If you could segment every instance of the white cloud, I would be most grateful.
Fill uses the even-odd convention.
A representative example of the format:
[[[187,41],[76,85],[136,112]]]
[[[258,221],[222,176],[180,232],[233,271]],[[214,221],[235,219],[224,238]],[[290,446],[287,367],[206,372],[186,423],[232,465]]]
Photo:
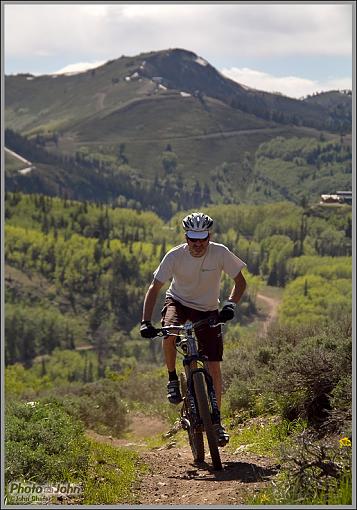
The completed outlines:
[[[79,54],[87,59],[101,57],[111,58],[126,54],[133,55],[140,52],[166,48],[179,47],[194,51],[209,60],[223,55],[240,57],[244,56],[259,57],[266,55],[273,56],[294,55],[350,55],[352,43],[352,5],[316,4],[281,5],[277,4],[142,4],[134,5],[117,4],[5,4],[5,56],[30,56],[39,51],[75,55],[74,61],[78,60]]]
[[[286,76],[280,77],[256,70],[245,68],[239,68],[233,67],[229,69],[225,68],[220,71],[223,75],[243,85],[259,90],[269,92],[278,92],[290,97],[297,98],[319,91],[350,89],[352,88],[352,82],[351,78],[332,78],[324,82],[302,78],[295,76]]]

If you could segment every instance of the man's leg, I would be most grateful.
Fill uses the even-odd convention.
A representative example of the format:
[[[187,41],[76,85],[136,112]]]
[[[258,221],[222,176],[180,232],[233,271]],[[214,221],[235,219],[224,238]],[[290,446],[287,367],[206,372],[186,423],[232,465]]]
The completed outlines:
[[[175,347],[176,336],[169,336],[164,338],[162,343],[164,355],[165,360],[168,371],[169,379],[167,386],[167,396],[170,403],[175,404],[179,404],[182,400],[182,395],[181,395],[179,382],[176,371],[176,345]]]
[[[176,335],[171,335],[164,338],[162,344],[165,362],[168,370],[169,381],[167,385],[167,396],[170,403],[177,404],[182,401],[182,396],[180,390],[180,386],[176,370]],[[185,322],[185,307],[171,298],[166,298],[165,305],[162,311],[162,325],[168,326],[169,325],[181,324]]]
[[[220,363],[219,361],[209,361],[208,364],[210,375],[212,376],[214,388],[215,390],[217,402],[219,408],[219,410],[221,406],[222,386],[222,379]]]
[[[162,344],[164,355],[165,360],[168,371],[171,372],[175,370],[176,364],[176,351],[175,344],[176,336],[167,336],[169,337],[166,337],[162,340]]]

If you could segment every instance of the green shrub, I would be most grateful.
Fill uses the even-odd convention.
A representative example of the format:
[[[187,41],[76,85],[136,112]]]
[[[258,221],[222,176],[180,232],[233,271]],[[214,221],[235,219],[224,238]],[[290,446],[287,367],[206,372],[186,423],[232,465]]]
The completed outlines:
[[[342,316],[338,321],[326,325],[276,326],[269,329],[267,336],[253,340],[249,343],[240,342],[239,348],[230,351],[223,366],[223,375],[225,394],[223,410],[230,416],[242,412],[251,416],[267,413],[277,413],[287,420],[306,419],[310,425],[319,428],[322,434],[331,431],[347,431],[351,420],[352,387],[351,382],[352,365],[351,358],[351,318]]]
[[[81,420],[87,428],[91,428],[100,433],[110,433],[117,437],[121,435],[128,425],[127,406],[121,398],[120,384],[116,382],[104,379],[95,382],[71,387],[68,387],[66,392],[61,396],[56,395],[48,396],[47,400],[51,401],[54,399],[63,407],[66,412],[75,418]]]
[[[237,377],[231,381],[229,388],[225,394],[225,402],[228,407],[231,411],[238,410],[249,410],[252,408],[254,400],[254,391],[251,391],[246,383]]]
[[[5,475],[6,482],[17,480],[29,480],[44,483],[48,481],[59,482],[71,482],[76,481],[83,477],[88,465],[88,443],[83,434],[83,427],[81,423],[68,415],[60,406],[54,403],[19,403],[11,402],[6,408],[5,443],[6,458]]]
[[[287,472],[286,481],[287,486],[295,499],[305,503],[320,504],[327,503],[333,493],[336,493],[341,485],[345,483],[351,473],[351,441],[347,438],[343,438],[339,441],[335,440],[330,442],[326,440],[322,441],[314,441],[314,438],[303,432],[294,444],[289,446],[283,453],[284,470]]]
[[[294,440],[284,444],[284,448],[281,448],[281,470],[272,485],[267,489],[252,498],[248,503],[270,505],[306,505],[310,507],[314,505],[352,505],[352,476],[351,465],[352,461],[351,442],[347,437],[333,440],[316,441],[312,435],[306,430]]]
[[[27,369],[19,363],[5,367],[5,392],[7,400],[20,398],[28,400],[33,400],[39,393],[39,392],[53,387],[53,383],[48,376],[41,377],[29,369]]]
[[[351,337],[345,335],[341,321],[339,325],[333,325],[321,330],[319,334],[303,339],[293,350],[289,345],[282,350],[275,361],[275,377],[272,381],[271,387],[276,396],[281,408],[282,415],[291,419],[299,417],[306,418],[311,425],[318,427],[329,418],[329,414],[333,408],[333,404],[338,406],[338,392],[335,388],[341,384],[341,380],[347,377],[352,373],[351,355],[352,350]],[[345,394],[344,408],[351,407],[351,401],[348,396],[350,392]],[[335,401],[331,400],[335,390]]]

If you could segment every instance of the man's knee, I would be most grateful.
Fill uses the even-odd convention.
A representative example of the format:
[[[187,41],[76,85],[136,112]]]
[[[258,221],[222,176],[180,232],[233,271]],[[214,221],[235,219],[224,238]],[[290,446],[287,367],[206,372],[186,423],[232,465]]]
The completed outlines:
[[[221,372],[221,362],[219,361],[210,361],[208,362],[209,366],[209,369],[210,371],[215,373],[216,374],[220,374]]]
[[[167,336],[163,337],[162,343],[164,348],[175,348],[176,336],[170,335],[171,336]]]

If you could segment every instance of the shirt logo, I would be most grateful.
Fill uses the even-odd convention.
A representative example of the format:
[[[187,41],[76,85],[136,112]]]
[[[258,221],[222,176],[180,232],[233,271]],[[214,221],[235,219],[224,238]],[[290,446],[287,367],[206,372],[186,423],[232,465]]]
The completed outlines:
[[[217,268],[209,269],[202,268],[201,270],[202,272],[215,271],[216,269]]]

